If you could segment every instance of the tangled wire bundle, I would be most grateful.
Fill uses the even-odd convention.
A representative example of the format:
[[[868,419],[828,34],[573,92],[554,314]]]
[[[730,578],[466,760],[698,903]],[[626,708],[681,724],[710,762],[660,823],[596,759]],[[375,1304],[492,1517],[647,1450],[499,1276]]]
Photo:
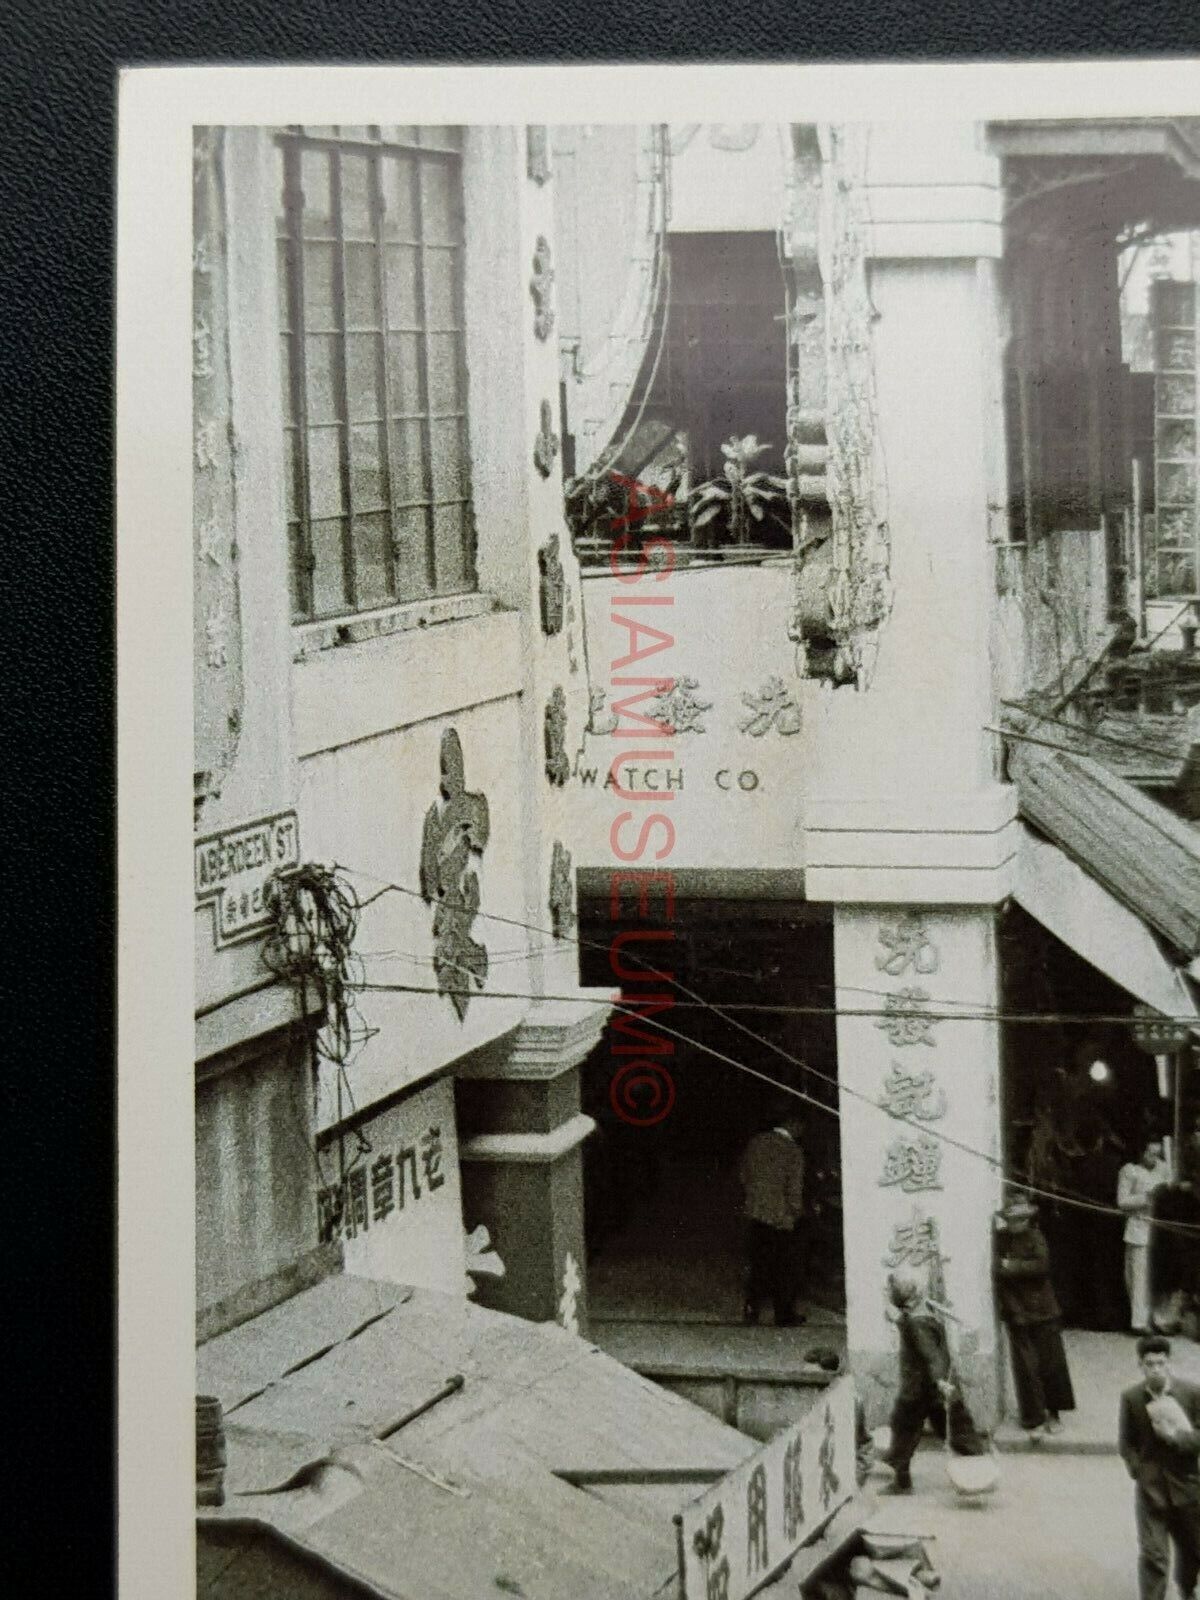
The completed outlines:
[[[354,890],[323,865],[310,863],[270,879],[266,892],[274,923],[265,943],[262,959],[270,971],[299,989],[306,1016],[310,990],[316,994],[324,1020],[314,1039],[317,1056],[343,1067],[359,1037],[352,1025],[352,991],[356,981],[353,941],[358,927],[360,904]]]

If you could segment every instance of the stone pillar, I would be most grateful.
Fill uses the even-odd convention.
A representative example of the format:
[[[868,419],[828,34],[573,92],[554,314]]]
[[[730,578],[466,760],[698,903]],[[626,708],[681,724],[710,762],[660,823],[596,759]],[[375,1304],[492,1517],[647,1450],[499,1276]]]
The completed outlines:
[[[482,1222],[505,1266],[504,1277],[481,1279],[476,1297],[481,1304],[536,1321],[555,1320],[573,1332],[587,1331],[586,1255],[584,1245],[582,1144],[595,1125],[580,1109],[579,1065],[599,1040],[609,1006],[596,991],[580,991],[594,1005],[542,1000],[514,1032],[459,1064],[457,1073],[464,1222],[469,1231]]]
[[[999,1004],[994,914],[991,907],[926,908],[882,906],[837,906],[834,922],[848,1333],[851,1363],[873,1425],[884,1419],[895,1388],[896,1337],[885,1317],[884,1278],[891,1267],[913,1267],[958,1321],[950,1325],[960,1376],[977,1419],[991,1423],[996,1415],[997,1346],[990,1266],[990,1218],[1000,1199],[999,1023],[978,1018]]]
[[[825,694],[811,722],[813,772],[805,819],[806,895],[834,905],[835,950],[849,1348],[873,1424],[882,1420],[895,1389],[896,1337],[884,1314],[884,1277],[891,1261],[933,1270],[964,1330],[958,1360],[980,1422],[995,1420],[997,1335],[990,1272],[990,1218],[1000,1196],[999,1033],[996,1021],[939,1019],[937,1012],[994,1012],[999,1002],[994,910],[1011,893],[1016,847],[1015,796],[999,779],[996,691],[987,640],[995,603],[991,542],[1003,535],[997,519],[1005,506],[1000,326],[996,271],[1001,249],[999,168],[978,125],[907,125],[867,129],[861,167],[865,201],[859,209],[870,313],[857,333],[869,348],[872,391],[862,433],[875,457],[880,533],[890,604],[878,626],[868,681]]]

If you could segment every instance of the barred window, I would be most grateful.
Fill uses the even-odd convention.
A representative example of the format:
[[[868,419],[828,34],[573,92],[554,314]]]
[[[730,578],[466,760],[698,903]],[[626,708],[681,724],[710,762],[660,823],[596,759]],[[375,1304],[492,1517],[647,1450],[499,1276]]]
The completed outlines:
[[[447,127],[290,127],[278,136],[279,204],[277,231],[286,493],[294,621],[330,618],[426,597],[477,588],[469,475],[464,338],[461,130]]]

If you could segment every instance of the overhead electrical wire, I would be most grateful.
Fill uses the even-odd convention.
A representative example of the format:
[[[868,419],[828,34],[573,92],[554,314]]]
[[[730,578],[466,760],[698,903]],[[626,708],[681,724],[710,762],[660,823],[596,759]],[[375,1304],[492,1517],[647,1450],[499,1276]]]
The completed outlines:
[[[918,1120],[891,1110],[864,1093],[798,1059],[794,1065],[893,1120],[985,1163],[1004,1180],[1004,1187],[1094,1212],[1123,1218],[1127,1215],[1116,1207],[1099,1202],[1069,1190],[1048,1188],[1007,1176],[1002,1159],[956,1138],[928,1122]],[[839,1109],[712,1046],[668,1026],[656,1016],[651,1023],[655,1031],[677,1040],[734,1069],[841,1120]],[[584,996],[536,994],[529,992],[483,990],[477,998],[570,1001],[595,1005],[594,999]],[[391,992],[436,997],[443,991],[427,986],[365,983],[361,987],[369,992]],[[608,1002],[612,1009],[646,1023],[645,1013],[639,1007],[615,1000]],[[1200,1225],[1165,1222],[1156,1225],[1164,1228],[1200,1234]],[[772,1042],[762,1037],[758,1042],[769,1046]]]
[[[869,1106],[895,1121],[981,1160],[1002,1178],[1005,1187],[1101,1214],[1124,1217],[1120,1209],[1066,1190],[1053,1190],[1007,1175],[1001,1158],[982,1151],[927,1123],[891,1111],[867,1094],[793,1056],[774,1041],[760,1035],[674,978],[648,968],[648,976],[667,982],[688,996],[697,1008],[710,1012],[745,1034],[757,1045],[773,1051],[795,1068],[831,1085],[838,1091]],[[785,1093],[813,1105],[840,1120],[839,1109],[660,1022],[656,1016],[653,1022],[655,1029]],[[969,1015],[924,1011],[920,1014],[931,1020],[1026,1020],[1032,1022],[1067,1020],[1095,1023],[1103,1019],[1086,1015],[1076,1017],[992,1012]],[[496,999],[549,1000],[594,1005],[594,998],[578,994],[568,995],[534,994],[530,992],[482,990],[478,996]],[[763,1007],[763,1011],[881,1017],[889,1014],[881,1008],[801,1007]],[[363,983],[367,992],[391,992],[436,996],[442,991],[428,986]],[[525,921],[480,909],[478,914],[489,920],[521,928],[545,936],[552,931]],[[645,1022],[645,1012],[620,1000],[609,1001],[611,1007]],[[419,891],[389,882],[371,900],[389,891],[420,899]],[[1200,1228],[1188,1224],[1161,1222],[1158,1227],[1200,1235]],[[564,937],[563,942],[582,948],[607,948],[597,941]],[[333,870],[370,878],[343,865]],[[1129,1025],[1129,1017],[1106,1019]],[[631,959],[644,966],[649,965],[630,953]],[[1196,1019],[1163,1019],[1192,1022]]]
[[[1010,1011],[970,1001],[942,1000],[937,1004],[961,1009],[928,1009],[921,1013],[934,1020],[1107,1025],[1130,1026],[1133,1019],[1125,1013]],[[661,978],[686,996],[696,1008],[710,1010],[720,1017],[726,1009],[777,1014],[881,1017],[893,1014],[887,1007],[849,1007],[833,1005],[793,1005],[740,1002],[714,1002],[691,990],[675,976]],[[609,946],[600,940],[553,934],[553,930],[509,916],[480,909],[476,913],[485,920],[516,927],[554,941],[540,948],[549,950],[566,944],[603,953]],[[389,892],[421,900],[420,891],[407,886],[383,880],[340,863],[335,870],[381,884],[379,891],[360,903],[365,907]],[[893,992],[855,986],[803,974],[805,982],[885,998]],[[1200,1015],[1161,1015],[1161,1021],[1200,1028]],[[648,977],[656,976],[651,963],[629,950],[622,958],[646,968]],[[554,997],[579,1003],[592,1003],[576,994]],[[508,998],[541,998],[537,996],[512,993]],[[772,1042],[754,1035],[756,1041],[772,1048]]]

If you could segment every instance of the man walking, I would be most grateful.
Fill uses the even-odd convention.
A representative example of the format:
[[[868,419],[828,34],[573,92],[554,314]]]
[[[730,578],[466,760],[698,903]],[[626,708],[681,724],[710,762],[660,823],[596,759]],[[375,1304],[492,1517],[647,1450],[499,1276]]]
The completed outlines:
[[[1116,1206],[1126,1215],[1124,1235],[1126,1289],[1129,1297],[1132,1331],[1141,1334],[1151,1330],[1149,1251],[1154,1192],[1169,1179],[1170,1173],[1163,1158],[1163,1149],[1159,1140],[1151,1140],[1144,1146],[1140,1160],[1128,1162],[1119,1170]]]
[[[800,1145],[804,1125],[802,1118],[792,1115],[773,1128],[754,1135],[745,1148],[739,1171],[744,1194],[744,1213],[748,1228],[748,1271],[743,1320],[756,1324],[766,1299],[772,1302],[776,1326],[797,1326],[807,1319],[796,1311],[795,1227],[803,1208],[804,1158]]]
[[[912,1491],[911,1462],[926,1424],[931,1421],[941,1436],[946,1434],[948,1425],[950,1447],[957,1455],[986,1455],[989,1446],[977,1429],[954,1382],[946,1332],[911,1270],[890,1273],[887,1282],[889,1320],[895,1324],[900,1335],[898,1389],[890,1420],[891,1443],[884,1460],[894,1473],[893,1482],[881,1492],[888,1494],[907,1494]]]
[[[1166,1600],[1170,1546],[1175,1548],[1175,1577],[1182,1600],[1195,1600],[1200,1563],[1200,1390],[1174,1377],[1170,1369],[1170,1341],[1162,1335],[1146,1335],[1136,1342],[1143,1379],[1121,1395],[1119,1422],[1119,1450],[1136,1485],[1135,1507],[1139,1546],[1139,1600]]]

